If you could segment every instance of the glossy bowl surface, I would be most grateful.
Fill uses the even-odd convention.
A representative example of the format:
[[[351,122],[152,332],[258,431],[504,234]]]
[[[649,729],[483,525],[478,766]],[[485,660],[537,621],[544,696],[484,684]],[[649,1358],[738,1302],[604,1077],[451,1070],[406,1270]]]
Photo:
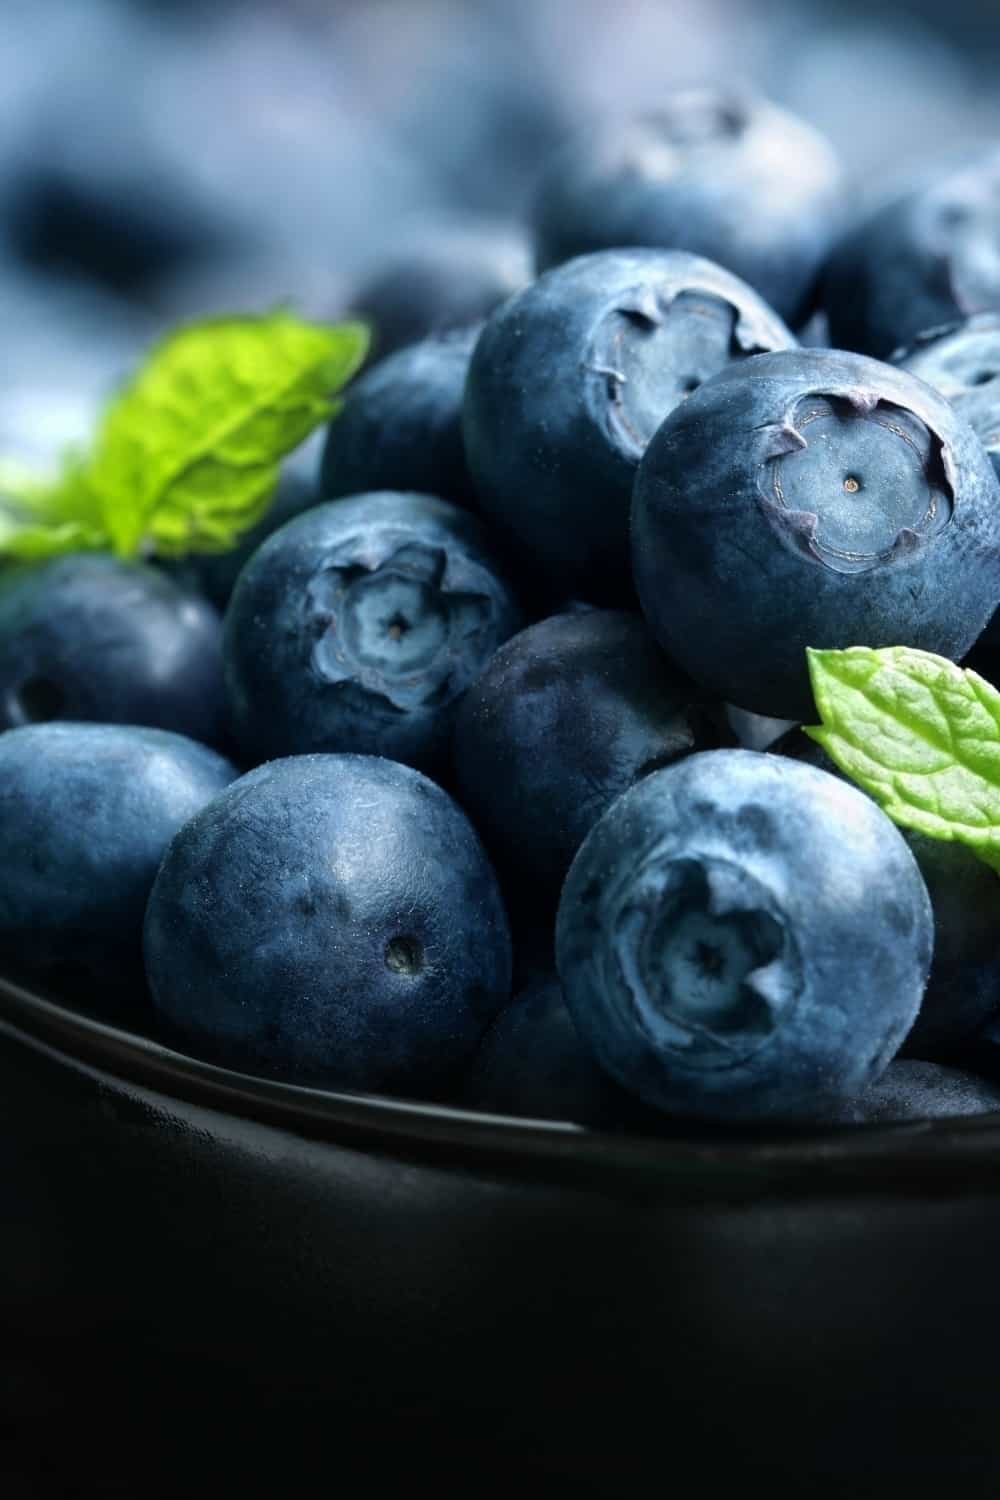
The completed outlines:
[[[144,1495],[304,1493],[330,1463],[339,1478],[405,1484],[416,1494],[508,1494],[515,1483],[541,1494],[611,1497],[697,1469],[709,1487],[760,1477],[791,1493],[864,1495],[936,1480],[994,1498],[1000,1485],[1000,1116],[786,1134],[626,1137],[381,1098],[306,1090],[224,1071],[97,1022],[0,980],[0,1325],[10,1333],[0,1372],[16,1393],[13,1452],[79,1473],[126,1476],[145,1465]]]

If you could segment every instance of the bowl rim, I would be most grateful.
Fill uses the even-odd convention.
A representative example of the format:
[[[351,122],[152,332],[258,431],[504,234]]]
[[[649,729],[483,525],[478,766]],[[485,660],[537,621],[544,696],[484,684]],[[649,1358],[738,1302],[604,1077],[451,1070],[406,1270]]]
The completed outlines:
[[[838,1184],[849,1192],[926,1189],[967,1190],[988,1182],[993,1192],[1000,1190],[1000,1112],[907,1122],[729,1132],[692,1129],[663,1135],[601,1131],[570,1122],[492,1114],[463,1107],[371,1094],[306,1087],[227,1069],[174,1050],[157,1041],[60,1004],[0,974],[0,1034],[105,1083],[149,1091],[165,1098],[322,1140],[403,1157],[445,1157],[449,1163],[505,1164],[517,1170],[625,1174],[650,1176],[703,1200],[720,1192],[742,1195],[801,1190],[809,1182],[825,1195]]]

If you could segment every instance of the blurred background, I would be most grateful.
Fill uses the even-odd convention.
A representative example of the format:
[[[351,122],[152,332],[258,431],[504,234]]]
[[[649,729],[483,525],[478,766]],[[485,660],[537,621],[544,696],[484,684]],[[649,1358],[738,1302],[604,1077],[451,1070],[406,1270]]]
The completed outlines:
[[[994,85],[1000,50],[1000,14],[991,0],[838,0],[812,5],[786,0],[112,0],[0,0],[0,313],[5,357],[0,389],[0,453],[43,458],[88,430],[96,404],[156,332],[181,317],[291,302],[308,315],[335,316],[350,306],[360,283],[393,252],[446,224],[462,230],[517,221],[544,155],[583,120],[650,105],[675,86],[721,80],[758,89],[807,118],[834,140],[855,180],[857,204],[921,160],[1000,133],[1000,97]]]

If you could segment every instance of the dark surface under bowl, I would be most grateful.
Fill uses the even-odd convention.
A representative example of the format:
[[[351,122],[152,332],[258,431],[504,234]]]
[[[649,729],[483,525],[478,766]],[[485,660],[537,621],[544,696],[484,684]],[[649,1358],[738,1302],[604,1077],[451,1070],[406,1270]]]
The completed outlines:
[[[1000,1116],[749,1138],[619,1137],[407,1103],[300,1089],[223,1071],[102,1025],[0,980],[0,1482],[8,1499],[302,1494],[387,1482],[410,1494],[622,1496],[653,1481],[665,1490],[693,1472],[703,1493],[750,1480],[775,1481],[781,1495],[923,1494],[940,1486],[995,1498],[1000,1473]]]

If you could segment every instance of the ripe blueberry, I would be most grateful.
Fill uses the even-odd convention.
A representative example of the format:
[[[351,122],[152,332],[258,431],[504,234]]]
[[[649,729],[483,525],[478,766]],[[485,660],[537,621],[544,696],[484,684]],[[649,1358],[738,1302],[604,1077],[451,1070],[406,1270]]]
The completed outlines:
[[[533,210],[538,262],[543,269],[581,254],[617,246],[642,245],[689,251],[715,261],[746,281],[794,327],[809,317],[817,272],[832,240],[841,203],[841,170],[830,145],[805,122],[765,101],[709,89],[679,91],[657,111],[618,121],[608,121],[578,137],[554,156],[539,184]]]
[[[226,677],[235,732],[249,760],[316,751],[354,751],[377,754],[422,766],[433,766],[446,756],[459,699],[493,653],[521,624],[516,603],[492,560],[484,532],[474,517],[430,496],[382,492],[331,502],[311,509],[273,534],[249,560],[238,581],[225,618],[224,645]]]
[[[927,893],[913,856],[890,820],[861,792],[814,768],[785,758],[741,750],[716,750],[693,755],[644,779],[618,799],[591,831],[572,864],[561,899],[556,930],[557,967],[572,1017],[600,1063],[628,1090],[667,1113],[711,1120],[812,1119],[880,1077],[916,1018],[931,958],[934,925]]]
[[[433,336],[400,350],[378,362],[349,388],[342,406],[329,426],[321,466],[318,495],[324,500],[378,490],[399,490],[432,494],[461,505],[475,507],[462,438],[461,419],[463,396],[470,355],[480,329],[478,325]]]
[[[792,347],[792,334],[750,288],[719,267],[680,251],[614,250],[579,258],[551,271],[502,306],[487,322],[473,353],[465,395],[464,430],[468,463],[482,510],[498,529],[511,532],[548,570],[553,585],[596,602],[622,602],[634,598],[628,550],[628,519],[634,473],[648,442],[664,418],[716,372],[757,352]]]
[[[823,298],[833,343],[885,359],[924,332],[983,311],[1000,309],[1000,255],[997,237],[1000,209],[1000,151],[993,149],[951,172],[890,198],[849,231],[833,251],[824,275]]]
[[[445,1086],[471,1058],[491,1021],[510,996],[511,954],[505,915],[493,871],[467,818],[439,787],[408,767],[372,756],[309,755],[276,760],[247,774],[186,824],[169,846],[150,898],[145,927],[145,958],[156,1010],[169,1035],[197,1054],[240,1068],[333,1087],[410,1092],[417,1097]]]
[[[237,775],[235,768],[210,749],[178,734],[135,726],[45,722],[0,734],[0,841],[4,850],[0,874],[0,953],[5,969],[13,969],[106,1015],[119,1014],[134,1022],[144,994],[141,939],[144,908],[165,848],[178,829]]]
[[[14,570],[0,580],[0,729],[55,719],[140,724],[169,729],[209,743],[220,743],[225,732],[221,650],[221,621],[215,609],[198,593],[156,568],[97,553],[79,553]]]
[[[909,645],[958,660],[972,647],[1000,600],[1000,484],[977,436],[940,395],[908,373],[858,355],[805,348],[765,355],[728,367],[669,416],[651,441],[636,476],[632,522],[633,564],[640,601],[657,641],[708,693],[756,713],[803,722],[814,713],[804,648]]]

